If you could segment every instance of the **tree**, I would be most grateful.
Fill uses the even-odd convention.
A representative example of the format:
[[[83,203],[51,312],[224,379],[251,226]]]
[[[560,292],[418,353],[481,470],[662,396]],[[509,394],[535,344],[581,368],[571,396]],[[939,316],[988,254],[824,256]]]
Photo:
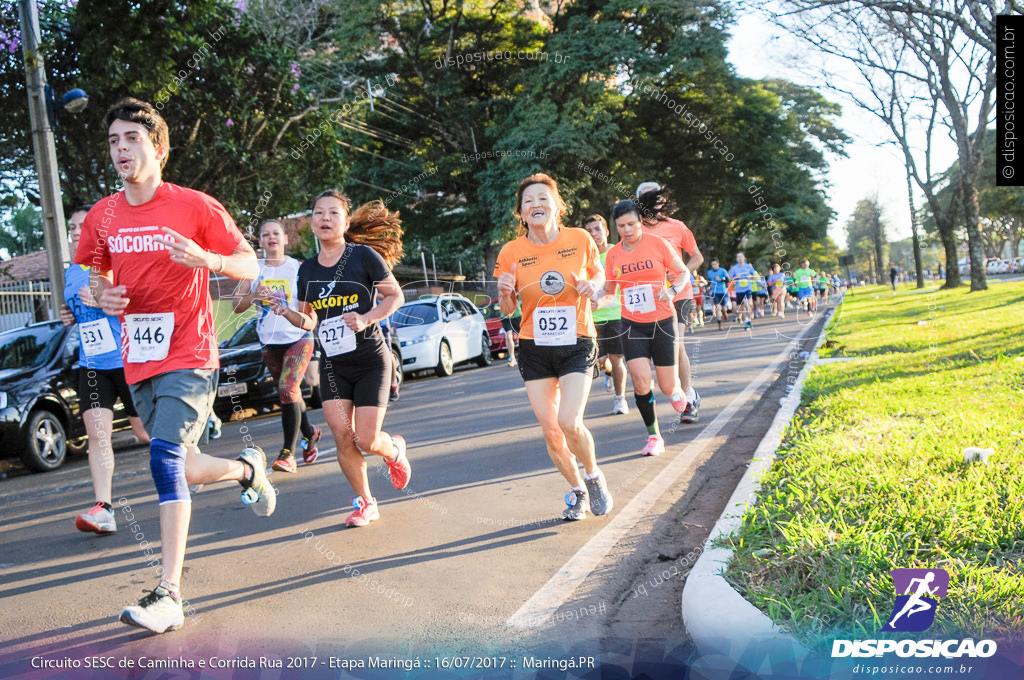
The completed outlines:
[[[869,199],[863,199],[858,202],[854,212],[847,223],[846,230],[848,248],[855,257],[867,259],[872,278],[877,281],[887,268],[883,250],[886,243],[886,233],[887,225],[882,216],[881,208],[878,203],[877,196]]]
[[[6,250],[10,257],[25,255],[44,249],[44,238],[42,214],[40,210],[29,204],[22,204],[12,215],[9,225],[5,225],[0,232],[0,249]]]
[[[839,109],[811,91],[782,82],[762,83],[736,78],[724,58],[728,14],[716,3],[677,0],[640,6],[625,2],[566,4],[546,15],[521,11],[518,4],[500,2],[423,5],[421,10],[396,13],[386,4],[374,21],[387,28],[393,45],[374,66],[394,71],[394,84],[385,93],[386,112],[366,119],[376,128],[408,140],[437,170],[423,196],[408,197],[405,214],[426,243],[463,253],[479,253],[488,274],[500,245],[515,233],[511,210],[516,185],[523,176],[542,169],[558,179],[569,204],[569,223],[576,224],[588,213],[607,213],[615,201],[631,197],[638,182],[653,178],[672,189],[680,205],[680,215],[695,231],[704,248],[733,251],[748,233],[779,231],[788,243],[800,237],[821,238],[832,216],[818,175],[826,164],[818,145],[837,152],[847,138],[831,123]],[[396,163],[363,156],[358,175],[379,186],[396,185],[406,170]],[[459,67],[447,65],[459,57],[529,49],[549,55],[546,60],[483,59]],[[773,206],[774,226],[764,222],[750,191],[757,184]],[[408,151],[383,140],[376,151],[394,161],[407,157]],[[534,154],[472,161],[473,154],[493,150]],[[725,155],[722,139],[740,153]]]
[[[1019,252],[1024,221],[1024,187],[998,186],[994,173],[983,173],[977,184],[980,213],[983,223],[982,235],[985,257],[1003,257],[1004,251],[1008,250],[1015,257]],[[959,178],[960,161],[956,161],[942,173],[947,185],[939,192],[940,196],[955,192],[960,185]],[[997,137],[995,129],[988,129],[983,150],[986,164],[996,165],[997,147]],[[958,220],[957,227],[963,228],[963,222]]]
[[[107,154],[103,118],[107,107],[125,94],[151,101],[169,122],[172,152],[164,172],[165,179],[212,194],[236,215],[244,228],[260,207],[264,216],[285,214],[307,206],[311,186],[331,186],[346,169],[346,158],[335,151],[336,128],[329,120],[325,101],[298,88],[297,55],[285,46],[266,43],[254,19],[225,0],[200,0],[188,3],[154,0],[143,5],[126,1],[83,0],[73,7],[66,3],[47,3],[42,20],[50,84],[59,92],[77,85],[90,94],[90,107],[77,117],[60,119],[56,135],[63,193],[69,205],[91,202],[111,191],[117,182]],[[0,179],[32,196],[34,181],[21,52],[0,55],[6,61],[0,81],[0,128],[8,132],[0,136]],[[296,159],[291,152],[305,141],[295,124],[298,119],[319,133]],[[11,28],[5,12],[3,27],[10,34]],[[117,40],[110,39],[116,26]]]
[[[976,183],[980,175],[984,134],[993,114],[996,61],[994,48],[995,14],[1021,9],[1012,1],[999,8],[995,2],[979,2],[972,0],[931,0],[921,3],[884,2],[873,0],[839,3],[834,0],[787,0],[788,17],[798,17],[798,33],[829,53],[844,56],[847,35],[857,36],[851,58],[864,73],[879,69],[894,80],[908,79],[922,85],[928,91],[932,104],[942,104],[944,114],[940,118],[956,144],[961,165],[959,205],[963,210],[971,257],[971,291],[987,288]],[[949,215],[937,216],[947,247],[947,288],[959,284],[958,268],[950,265],[956,245],[949,243]],[[895,54],[902,65],[893,68],[893,60],[873,58]],[[829,12],[824,19],[818,10]]]
[[[546,5],[545,10],[509,0],[428,1],[420,3],[324,3],[313,0],[198,0],[194,3],[83,0],[79,5],[50,13],[45,29],[56,89],[81,84],[94,101],[84,118],[61,123],[76,133],[57,135],[68,203],[94,200],[115,183],[103,146],[102,115],[108,105],[126,93],[157,102],[171,126],[173,152],[165,172],[168,179],[210,193],[255,227],[262,217],[309,209],[309,198],[323,188],[341,185],[357,203],[379,198],[402,214],[410,258],[418,258],[419,246],[439,255],[440,266],[490,274],[499,247],[517,232],[512,211],[517,184],[526,175],[543,170],[557,179],[569,204],[569,225],[592,212],[605,213],[643,180],[656,179],[674,190],[682,218],[694,227],[702,247],[733,251],[748,235],[793,244],[821,239],[832,216],[821,177],[828,153],[840,153],[846,138],[833,124],[839,108],[812,91],[781,81],[759,82],[737,78],[725,58],[729,11],[721,0],[667,0],[641,5],[621,0]],[[0,127],[0,157],[12,159],[6,177],[23,184],[33,164],[19,149],[25,142],[24,86],[9,69],[0,77]],[[753,188],[761,189],[762,206],[753,200]]]

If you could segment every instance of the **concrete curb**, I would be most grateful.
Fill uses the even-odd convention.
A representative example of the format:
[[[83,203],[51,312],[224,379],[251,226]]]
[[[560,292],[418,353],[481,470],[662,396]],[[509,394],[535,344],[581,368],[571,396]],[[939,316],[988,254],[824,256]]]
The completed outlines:
[[[733,589],[722,575],[732,558],[734,552],[727,548],[709,547],[702,553],[687,577],[681,600],[682,620],[702,656],[715,658],[713,664],[719,671],[723,662],[758,673],[770,673],[772,666],[781,663],[791,670],[793,666],[804,667],[811,652]],[[740,526],[746,509],[756,502],[761,478],[771,467],[784,430],[791,421],[800,403],[803,383],[810,370],[820,363],[816,350],[824,342],[831,315],[826,318],[812,353],[799,374],[791,392],[786,396],[769,429],[756,450],[749,466],[715,525],[705,545],[709,546],[718,538],[731,534]]]

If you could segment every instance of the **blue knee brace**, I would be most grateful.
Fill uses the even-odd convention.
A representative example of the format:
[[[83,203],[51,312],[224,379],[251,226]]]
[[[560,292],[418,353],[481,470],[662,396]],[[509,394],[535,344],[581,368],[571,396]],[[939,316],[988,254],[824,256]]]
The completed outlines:
[[[152,439],[150,443],[150,468],[157,489],[160,504],[176,502],[189,502],[191,498],[185,475],[185,464],[186,448],[181,445],[172,443],[159,439]]]

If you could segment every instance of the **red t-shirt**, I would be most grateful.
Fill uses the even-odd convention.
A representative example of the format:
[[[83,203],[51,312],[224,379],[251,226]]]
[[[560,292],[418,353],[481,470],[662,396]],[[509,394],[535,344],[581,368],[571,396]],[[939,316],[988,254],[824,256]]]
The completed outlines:
[[[648,232],[643,234],[639,243],[633,251],[626,251],[621,241],[610,248],[606,256],[606,283],[617,283],[621,291],[621,318],[640,323],[647,323],[675,317],[675,312],[672,303],[658,299],[658,295],[666,286],[666,274],[676,274],[670,265],[678,255],[666,240]]]
[[[644,223],[643,228],[644,232],[654,234],[661,237],[667,241],[675,248],[675,252],[686,262],[689,254],[697,251],[697,244],[691,230],[681,221],[667,217],[664,221],[658,222],[652,228]],[[683,286],[673,300],[687,300],[693,298],[692,284],[688,275]],[[674,283],[675,271],[669,273],[669,281]]]
[[[207,250],[227,256],[242,242],[243,236],[231,217],[220,203],[206,194],[165,182],[160,185],[150,201],[138,206],[129,205],[122,191],[99,202],[87,213],[75,258],[75,263],[96,267],[103,272],[112,270],[114,285],[126,287],[129,303],[122,318],[122,352],[127,383],[133,384],[171,370],[219,368],[219,358],[209,286],[209,271],[201,268],[194,269],[172,262],[166,249],[152,240],[154,236],[163,236],[162,227],[168,227]]]

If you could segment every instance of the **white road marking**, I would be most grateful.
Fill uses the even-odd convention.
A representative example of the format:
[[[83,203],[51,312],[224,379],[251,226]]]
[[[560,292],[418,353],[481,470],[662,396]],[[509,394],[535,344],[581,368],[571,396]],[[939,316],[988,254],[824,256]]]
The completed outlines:
[[[711,440],[715,438],[747,400],[769,380],[779,365],[788,359],[792,347],[799,344],[810,328],[808,324],[776,357],[759,375],[744,388],[694,440],[680,451],[665,467],[662,472],[643,489],[603,528],[596,534],[552,576],[550,580],[543,586],[506,621],[507,627],[537,627],[544,624],[568,599],[611,550],[650,510],[657,501],[680,477],[694,466],[695,460]]]

